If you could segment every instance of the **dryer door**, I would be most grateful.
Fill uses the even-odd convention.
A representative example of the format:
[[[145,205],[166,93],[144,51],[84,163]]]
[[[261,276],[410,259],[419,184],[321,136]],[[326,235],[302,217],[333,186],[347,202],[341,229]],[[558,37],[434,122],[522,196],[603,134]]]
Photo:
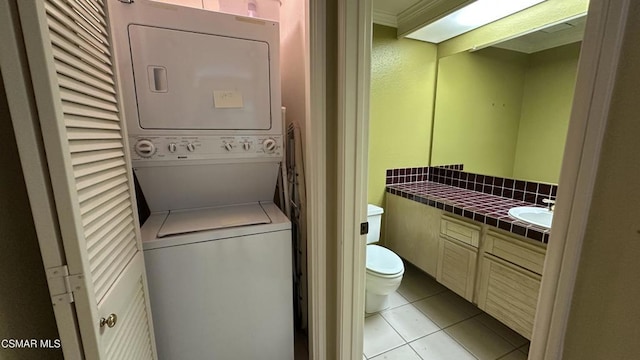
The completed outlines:
[[[272,125],[270,90],[269,44],[265,42],[193,32],[138,25],[130,25],[128,30],[135,84],[139,125],[145,129],[182,130],[269,130]]]

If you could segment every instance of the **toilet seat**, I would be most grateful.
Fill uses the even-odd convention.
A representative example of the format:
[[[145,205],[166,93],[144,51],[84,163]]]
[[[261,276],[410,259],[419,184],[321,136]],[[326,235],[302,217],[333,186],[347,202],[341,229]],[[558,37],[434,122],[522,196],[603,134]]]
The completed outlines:
[[[404,266],[400,257],[390,250],[378,245],[366,245],[366,266],[367,272],[384,277],[402,275],[404,272]]]

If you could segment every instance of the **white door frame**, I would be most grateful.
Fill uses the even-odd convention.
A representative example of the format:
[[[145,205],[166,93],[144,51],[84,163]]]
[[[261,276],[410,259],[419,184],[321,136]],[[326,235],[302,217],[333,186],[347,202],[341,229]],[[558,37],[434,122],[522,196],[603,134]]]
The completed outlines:
[[[308,102],[310,106],[305,120],[306,124],[304,137],[307,145],[305,154],[307,194],[307,238],[309,282],[308,286],[309,298],[308,324],[309,354],[310,359],[319,360],[327,358],[327,280],[326,275],[327,253],[326,239],[327,235],[326,202],[326,148],[326,56],[326,5],[325,0],[310,0],[306,16],[308,20],[309,71],[309,98],[314,100]]]
[[[310,93],[310,110],[308,115],[305,138],[308,145],[305,156],[308,190],[308,229],[310,309],[309,335],[311,359],[354,359],[362,356],[363,344],[365,260],[365,237],[360,234],[360,223],[366,222],[369,97],[370,51],[372,35],[371,0],[336,1],[335,13],[327,13],[328,5],[326,0],[311,0],[309,9]],[[336,119],[327,119],[327,76],[337,77],[337,100]],[[327,209],[327,174],[335,174],[338,194],[334,194],[338,209]],[[327,164],[327,139],[327,135],[336,137],[337,164]],[[337,46],[337,58],[336,73],[330,73],[334,67],[327,64],[327,46]],[[328,286],[337,286],[336,315],[326,310],[335,308],[327,300]],[[328,258],[326,241],[337,241],[337,259]],[[335,259],[338,269],[336,279],[326,279],[327,263],[333,264]],[[337,16],[338,29],[327,29],[327,17]],[[337,134],[327,134],[326,128],[329,121],[336,121]],[[337,30],[338,44],[327,44],[327,34],[332,34]],[[335,336],[337,349],[327,349],[328,336]],[[328,329],[326,317],[336,317],[336,329]],[[328,229],[328,216],[333,216],[338,229]]]
[[[366,235],[361,235],[360,224],[367,222],[367,179],[370,72],[372,32],[372,15],[371,0],[347,1],[339,2],[338,13],[338,117],[337,131],[338,153],[337,217],[338,309],[337,359],[359,359],[362,355],[365,299]]]
[[[309,144],[307,158],[309,179],[310,305],[310,329],[311,359],[332,358],[326,348],[327,337],[333,333],[327,327],[326,317],[335,316],[327,311],[326,287],[335,283],[326,277],[327,254],[325,241],[334,239],[326,230],[328,213],[338,221],[338,280],[337,340],[339,359],[356,359],[362,354],[364,275],[364,243],[354,242],[354,231],[365,214],[366,184],[366,171],[368,115],[368,69],[370,58],[370,0],[338,3],[339,24],[338,35],[339,47],[338,70],[339,105],[337,138],[338,163],[338,209],[328,209],[325,196],[327,176],[327,137],[336,135],[326,133],[326,33],[325,21],[327,16],[325,0],[310,1],[310,84],[311,106],[306,138]],[[591,0],[585,37],[582,50],[573,108],[561,174],[558,200],[543,278],[529,359],[561,359],[567,322],[598,163],[614,83],[629,0]]]

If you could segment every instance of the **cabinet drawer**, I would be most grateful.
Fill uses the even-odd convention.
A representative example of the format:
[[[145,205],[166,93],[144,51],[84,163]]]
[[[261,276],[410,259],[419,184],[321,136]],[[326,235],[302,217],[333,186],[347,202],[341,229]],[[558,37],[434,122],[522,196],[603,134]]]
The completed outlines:
[[[542,274],[546,250],[544,247],[532,245],[520,240],[515,239],[489,231],[486,235],[485,240],[485,251],[500,258],[529,270],[537,274]]]
[[[471,302],[473,301],[475,279],[477,258],[477,249],[464,243],[444,238],[440,238],[439,245],[439,253],[436,280],[447,287],[454,292]]]
[[[440,233],[445,236],[462,242],[468,244],[477,248],[479,244],[480,227],[472,224],[469,224],[451,217],[443,216],[441,220]]]
[[[532,330],[540,287],[541,276],[523,269],[489,254],[485,253],[482,260],[478,301],[478,307],[483,310],[528,339],[531,339]]]

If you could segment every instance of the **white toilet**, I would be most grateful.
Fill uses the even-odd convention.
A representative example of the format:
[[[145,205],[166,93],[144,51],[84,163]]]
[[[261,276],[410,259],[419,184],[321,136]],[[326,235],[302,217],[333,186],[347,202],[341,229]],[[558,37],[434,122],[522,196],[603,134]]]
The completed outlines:
[[[392,251],[381,246],[372,244],[379,241],[380,235],[381,220],[384,210],[377,206],[368,204],[368,215],[369,231],[367,236],[366,259],[366,298],[365,309],[366,313],[373,313],[381,311],[389,307],[388,300],[389,295],[398,288],[401,282],[404,271],[404,266],[401,258]]]

